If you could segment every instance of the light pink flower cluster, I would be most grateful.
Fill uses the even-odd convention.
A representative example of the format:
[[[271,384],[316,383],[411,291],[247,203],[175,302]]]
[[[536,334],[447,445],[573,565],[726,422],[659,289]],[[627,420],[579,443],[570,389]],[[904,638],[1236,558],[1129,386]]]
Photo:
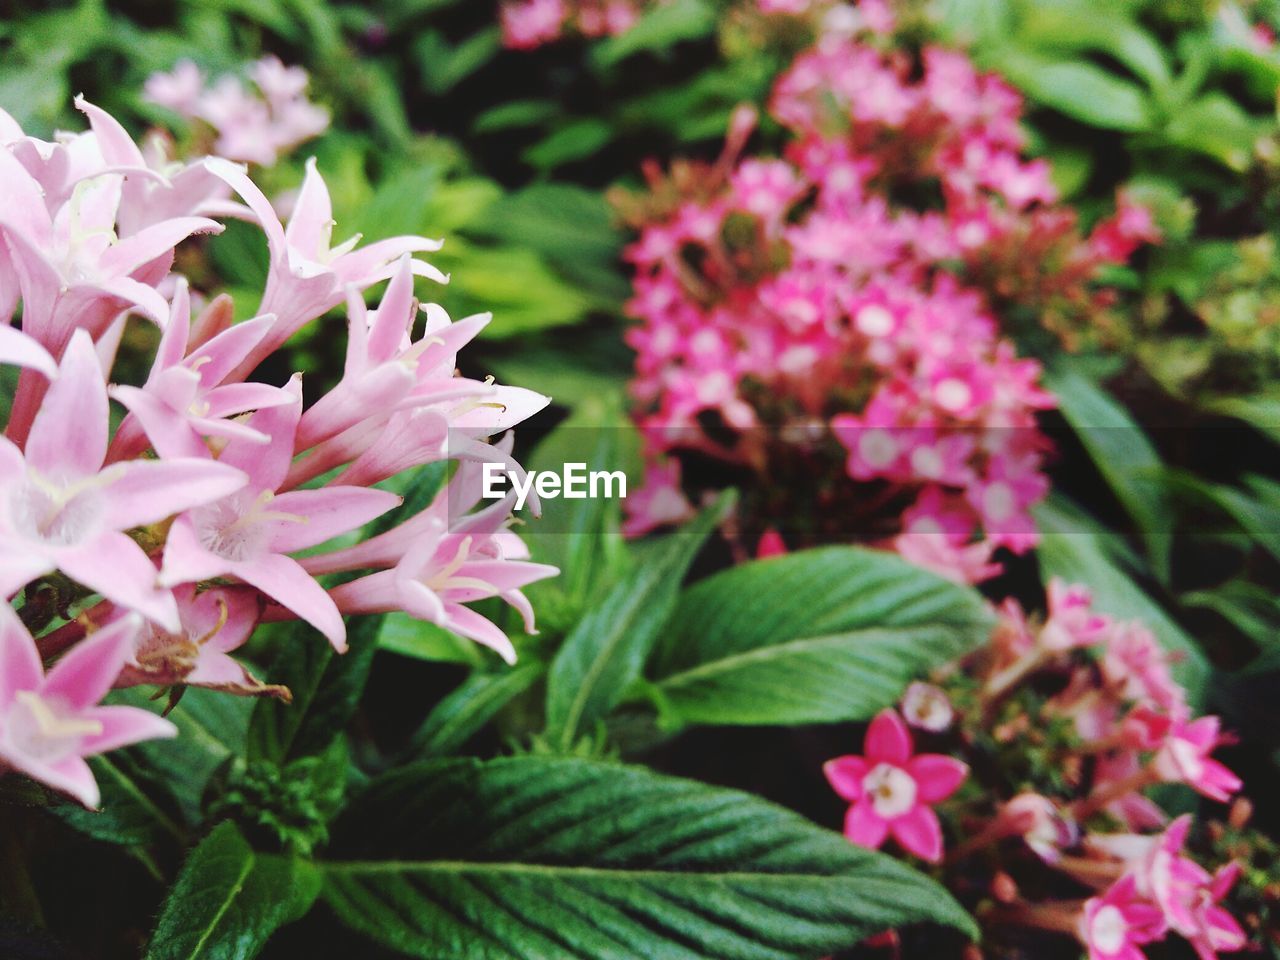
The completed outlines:
[[[1222,904],[1242,872],[1234,862],[1209,872],[1185,851],[1194,822],[1189,815],[1172,821],[1148,794],[1158,784],[1182,784],[1219,803],[1231,801],[1242,781],[1211,755],[1226,739],[1216,717],[1193,718],[1184,689],[1172,679],[1172,659],[1140,622],[1118,622],[1094,611],[1088,589],[1054,580],[1048,586],[1046,614],[1032,619],[1012,600],[1004,602],[990,644],[970,657],[939,686],[915,683],[904,694],[900,716],[890,709],[875,719],[867,732],[864,756],[832,759],[824,770],[835,792],[852,804],[844,828],[851,842],[875,848],[891,835],[904,850],[933,863],[943,860],[943,839],[934,806],[941,806],[966,837],[950,852],[945,865],[970,890],[984,858],[998,843],[1018,842],[1030,858],[1023,866],[1014,847],[987,859],[995,871],[985,894],[1002,905],[984,914],[994,940],[1003,923],[1079,935],[1093,960],[1140,960],[1142,947],[1175,933],[1188,940],[1204,960],[1246,946],[1244,929]],[[915,752],[908,726],[926,741],[965,758]],[[1037,872],[1037,900],[1023,898],[1013,877]],[[954,796],[972,766],[981,789]],[[1097,892],[1086,900],[1070,898],[1080,884]],[[1062,899],[1044,898],[1044,892],[1061,889]]]
[[[78,100],[92,130],[46,142],[27,136],[0,110],[0,362],[22,367],[0,446],[0,594],[22,606],[0,610],[0,769],[18,769],[93,806],[98,792],[83,757],[174,730],[149,713],[95,705],[112,684],[199,685],[239,693],[288,693],[262,684],[230,657],[262,619],[302,618],[344,651],[344,613],[403,610],[488,645],[510,661],[515,653],[504,632],[465,605],[483,597],[500,596],[533,621],[521,588],[556,571],[533,562],[508,526],[512,503],[506,499],[466,517],[479,498],[479,462],[494,460],[515,471],[510,442],[485,442],[544,407],[547,397],[456,375],[456,353],[487,325],[487,314],[453,323],[441,308],[415,299],[414,277],[448,279],[413,254],[438,249],[438,241],[401,236],[359,248],[357,238],[332,247],[330,194],[312,162],[287,226],[241,167],[219,157],[153,170],[123,128],[104,111]],[[263,228],[272,259],[258,317],[233,325],[230,301],[221,296],[193,319],[187,280],[171,273],[175,247],[193,234],[221,232],[210,211],[233,212]],[[341,382],[304,409],[302,375],[279,387],[249,377],[290,334],[347,303],[347,358]],[[451,459],[464,464],[429,509],[355,547],[349,535],[402,502],[376,485],[416,466]],[[159,347],[143,384],[112,383],[112,372],[124,325],[134,316],[160,327]],[[365,575],[330,590],[318,576],[341,571]],[[378,309],[365,308],[365,291],[389,279]],[[112,419],[110,400],[123,407],[124,419]],[[46,676],[41,662],[62,655]],[[234,190],[244,207],[221,199]],[[346,535],[339,549],[322,546]]]
[[[330,118],[328,111],[307,99],[308,75],[304,68],[285,65],[275,56],[267,56],[250,65],[249,74],[257,90],[249,90],[239,77],[227,74],[209,86],[202,71],[190,60],[181,60],[170,73],[158,72],[146,80],[144,98],[177,113],[188,120],[203,122],[217,135],[212,152],[235,161],[270,166],[283,154],[328,130]]]
[[[566,35],[576,34],[588,37],[597,37],[621,34],[630,29],[644,10],[669,0],[504,0],[500,14],[504,45],[513,49],[529,50],[557,40]]]
[[[817,504],[762,504],[760,511],[808,533],[826,523],[828,537],[880,540],[921,565],[972,583],[999,571],[991,555],[998,546],[1022,553],[1037,541],[1029,509],[1047,493],[1036,413],[1054,402],[1038,385],[1039,364],[1019,357],[1000,331],[1008,308],[1049,313],[1070,301],[1106,299],[1083,285],[1105,263],[1125,258],[1151,227],[1146,211],[1129,205],[1086,241],[1076,233],[1074,212],[1057,204],[1046,162],[1022,158],[1021,97],[995,76],[980,74],[963,54],[931,46],[918,59],[862,40],[829,35],[797,60],[775,85],[770,110],[787,131],[785,159],[736,158],[751,131],[752,114],[740,110],[717,164],[676,163],[666,176],[649,167],[650,195],[618,199],[619,210],[642,232],[626,255],[637,270],[629,312],[643,322],[627,336],[637,354],[634,392],[650,465],[647,490],[629,502],[631,533],[685,518],[693,509],[684,496],[710,484],[680,467],[713,461],[765,477],[776,491],[793,472],[821,493]],[[834,468],[837,453],[844,459],[844,484]]]

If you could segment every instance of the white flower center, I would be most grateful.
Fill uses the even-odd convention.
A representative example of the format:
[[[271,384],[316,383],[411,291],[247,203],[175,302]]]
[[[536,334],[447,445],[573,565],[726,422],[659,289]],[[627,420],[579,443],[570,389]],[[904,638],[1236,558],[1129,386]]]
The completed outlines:
[[[859,453],[869,466],[876,468],[884,468],[891,464],[897,457],[899,453],[898,443],[892,435],[880,429],[871,429],[864,432],[859,441]]]
[[[77,716],[58,700],[45,700],[33,691],[18,691],[8,714],[6,726],[10,745],[20,754],[46,764],[55,764],[70,756],[77,755],[85,737],[99,734],[103,731],[102,723]]]
[[[1106,905],[1096,913],[1090,926],[1090,942],[1099,952],[1109,955],[1117,953],[1124,945],[1127,939],[1128,925],[1121,911],[1113,905]]]
[[[972,401],[972,389],[963,381],[956,378],[946,378],[939,382],[934,390],[934,397],[938,405],[948,412],[955,413],[963,409]]]
[[[915,781],[904,769],[888,764],[879,764],[870,771],[863,780],[863,789],[870,798],[877,815],[886,820],[894,819],[907,813],[916,806],[917,786]]]
[[[229,561],[238,562],[255,559],[268,551],[273,521],[292,522],[306,522],[305,517],[265,509],[274,497],[273,491],[263,490],[255,497],[244,490],[193,511],[192,518],[198,540],[206,550]]]
[[[894,317],[885,307],[873,304],[861,308],[857,313],[855,319],[855,327],[862,334],[869,337],[880,337],[888,335],[894,328]]]
[[[113,482],[118,472],[106,471],[78,483],[63,485],[46,480],[29,469],[26,479],[15,488],[9,499],[10,519],[16,532],[31,539],[53,546],[67,546],[81,542],[98,530],[105,511],[99,488]]]

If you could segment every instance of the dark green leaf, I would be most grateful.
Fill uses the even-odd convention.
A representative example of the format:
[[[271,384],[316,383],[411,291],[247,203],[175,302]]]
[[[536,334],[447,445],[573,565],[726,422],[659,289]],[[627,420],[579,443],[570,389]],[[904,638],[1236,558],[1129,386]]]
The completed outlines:
[[[831,722],[866,718],[895,701],[911,679],[985,641],[992,622],[978,593],[930,574],[886,552],[833,546],[745,564],[696,584],[683,595],[665,632],[651,672],[661,698],[677,718],[690,722],[732,724],[783,724]]]
[[[1140,88],[1090,63],[1081,61],[1058,61],[1024,52],[1010,50],[994,59],[1010,81],[1024,91],[1030,99],[1093,127],[1130,132],[1148,131],[1152,124],[1150,104]]]
[[[602,67],[611,66],[638,52],[666,50],[678,42],[709,36],[714,32],[717,20],[716,11],[706,0],[672,0],[672,2],[654,6],[628,30],[597,44],[592,53],[596,65]]]
[[[854,945],[869,934],[913,923],[934,922],[974,934],[973,922],[942,888],[900,862],[860,848],[790,812],[744,794],[607,763],[523,756],[482,763],[465,760],[412,765],[375,782],[339,821],[325,872],[324,898],[343,922],[393,949],[429,960],[768,960],[812,958]]]
[[[568,752],[580,734],[588,733],[621,701],[629,686],[639,677],[660,629],[674,607],[682,579],[699,549],[730,508],[733,497],[726,495],[686,527],[668,536],[658,549],[610,591],[601,604],[587,613],[568,635],[552,663],[548,679],[547,704],[547,733],[552,743]]]
[[[424,757],[446,756],[457,751],[504,706],[531,686],[545,673],[545,665],[535,660],[495,673],[475,673],[455,690],[436,705],[414,737],[410,749],[413,755]]]
[[[278,928],[299,918],[309,910],[319,891],[320,875],[312,864],[299,860],[255,853],[231,823],[222,823],[190,855],[164,905],[146,956],[147,960],[251,960]]]
[[[1138,526],[1148,550],[1154,570],[1163,583],[1168,581],[1172,533],[1172,504],[1163,477],[1163,465],[1153,445],[1125,408],[1108,395],[1100,385],[1067,358],[1060,359],[1045,372],[1045,385],[1057,397],[1059,408],[1112,490]]]

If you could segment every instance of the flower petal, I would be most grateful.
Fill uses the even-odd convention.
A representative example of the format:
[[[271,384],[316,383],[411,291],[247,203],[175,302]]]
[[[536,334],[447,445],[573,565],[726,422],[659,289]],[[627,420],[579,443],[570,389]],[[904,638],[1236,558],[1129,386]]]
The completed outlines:
[[[861,800],[863,791],[862,784],[868,772],[868,763],[860,756],[844,756],[828,761],[823,767],[823,772],[832,788],[841,798],[851,803]]]
[[[141,618],[130,614],[102,628],[70,649],[50,671],[41,690],[42,696],[56,696],[77,711],[82,711],[99,703],[119,675],[126,661],[131,657],[141,624]]]
[[[60,480],[80,479],[98,473],[105,459],[108,436],[108,412],[107,389],[92,340],[85,330],[76,330],[62,358],[58,377],[50,387],[34,420],[25,449],[27,464],[46,478]]]
[[[893,820],[889,825],[890,831],[904,850],[930,863],[941,862],[943,851],[943,840],[941,828],[936,814],[928,807],[917,805],[911,811]]]
[[[894,709],[886,709],[874,718],[867,731],[864,747],[864,754],[869,763],[887,763],[904,768],[911,756],[913,748],[911,736],[907,727]]]
[[[136,460],[117,465],[124,475],[108,488],[111,522],[119,529],[128,529],[157,522],[196,506],[215,501],[244,487],[248,479],[241,470],[209,459],[181,458],[157,461]]]
[[[14,610],[5,602],[0,607],[0,709],[7,708],[17,690],[36,690],[44,678],[40,655],[32,638]]]
[[[350,486],[338,486],[312,490],[304,490],[281,494],[272,501],[270,508],[273,513],[293,514],[303,518],[303,522],[277,521],[272,523],[270,542],[275,553],[289,553],[317,545],[361,526],[401,504],[402,498],[386,491]]]
[[[232,573],[250,585],[256,587],[269,597],[322,632],[339,653],[346,650],[346,630],[339,610],[328,594],[296,561],[281,555],[269,554],[250,561],[233,564]]]
[[[913,757],[908,763],[907,770],[917,783],[919,801],[931,805],[946,799],[954,793],[968,776],[969,769],[965,763],[949,756],[930,754]]]
[[[99,723],[102,729],[100,733],[85,738],[80,747],[83,756],[88,756],[103,753],[146,740],[175,738],[179,731],[173,723],[147,710],[125,706],[107,706],[86,711],[85,718]]]
[[[870,849],[879,849],[888,835],[889,823],[877,815],[871,802],[863,800],[850,808],[846,815],[844,826],[844,834],[854,844]]]
[[[59,567],[69,576],[119,605],[131,608],[171,632],[177,632],[180,628],[176,604],[170,591],[158,587],[158,572],[140,546],[125,534],[109,530],[88,543],[73,549],[56,551],[56,559]]]

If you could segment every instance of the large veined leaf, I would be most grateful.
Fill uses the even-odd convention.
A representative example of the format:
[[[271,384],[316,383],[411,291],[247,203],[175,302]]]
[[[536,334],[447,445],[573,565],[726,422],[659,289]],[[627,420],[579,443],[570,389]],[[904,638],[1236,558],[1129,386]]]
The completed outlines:
[[[291,858],[255,853],[231,822],[222,823],[189,856],[164,906],[146,956],[147,960],[251,960],[276,929],[306,914],[318,894],[321,878],[312,863]]]
[[[897,860],[860,848],[788,811],[751,796],[614,764],[565,758],[521,757],[489,761],[459,760],[413,765],[376,781],[338,821],[330,854],[340,858],[324,864],[324,897],[341,921],[397,951],[432,960],[810,960],[892,927],[932,921],[973,934],[972,921],[942,888]]]
[[[687,526],[672,534],[607,594],[601,603],[584,615],[567,637],[550,666],[546,709],[548,740],[566,752],[582,733],[587,733],[621,701],[629,686],[640,676],[659,631],[674,606],[681,582],[697,551],[731,506],[731,497],[726,495]]]
[[[689,722],[728,724],[795,724],[863,719],[895,701],[907,683],[936,666],[982,643],[989,634],[990,616],[979,594],[915,567],[887,552],[834,546],[748,563],[704,580],[684,593],[667,627],[651,672],[660,698],[676,718]]]

